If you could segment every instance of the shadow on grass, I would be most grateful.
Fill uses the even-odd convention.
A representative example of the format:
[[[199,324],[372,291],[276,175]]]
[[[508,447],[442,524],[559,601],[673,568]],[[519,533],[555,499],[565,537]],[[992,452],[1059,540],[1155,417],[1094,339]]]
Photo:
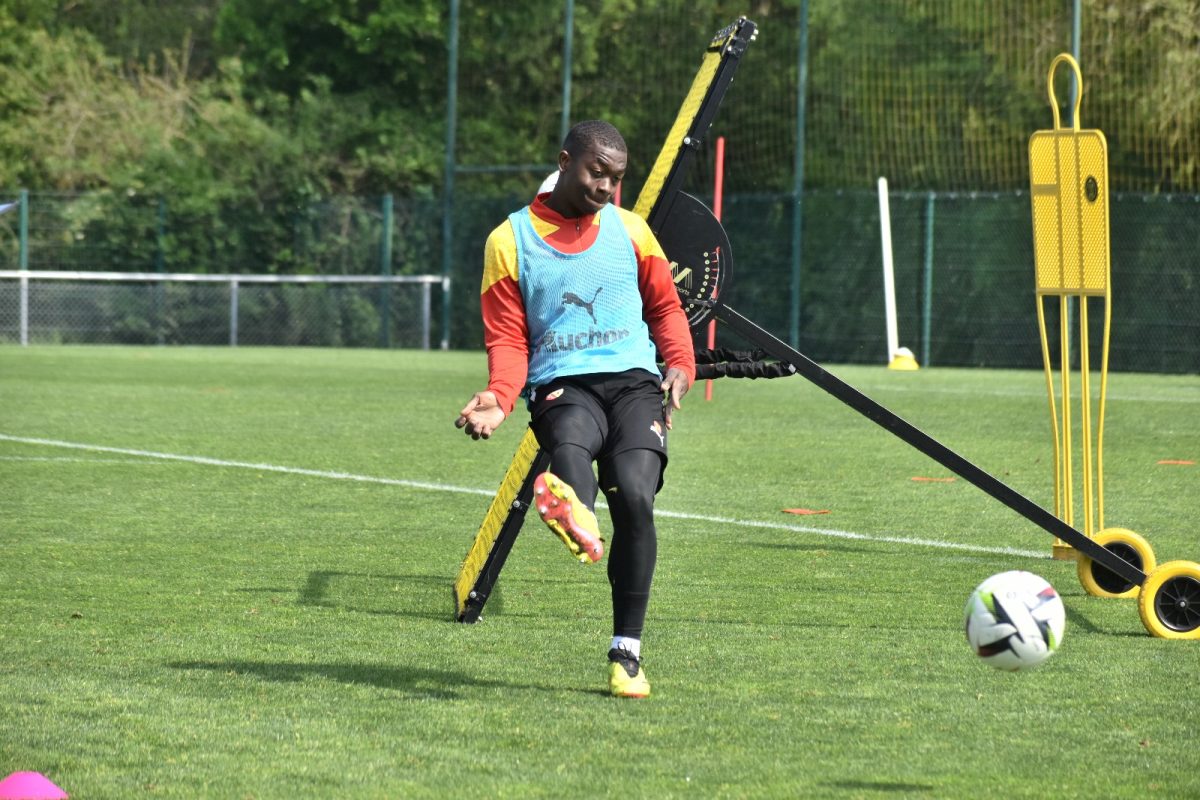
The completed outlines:
[[[310,572],[297,600],[300,605],[337,608],[357,613],[442,621],[454,619],[451,579],[441,575],[411,574],[379,574],[324,570]],[[366,598],[373,599],[380,598],[397,600],[397,607],[369,607],[335,602],[329,599],[338,581],[362,581],[384,585],[367,593]],[[404,584],[406,591],[397,594],[391,587]]]
[[[450,583],[446,576],[417,574],[378,574],[325,570],[317,570],[309,573],[306,583],[300,593],[298,603],[305,605],[332,605],[326,599],[334,582],[340,579],[362,579],[376,582],[405,583],[427,587],[435,585],[444,590]]]
[[[931,785],[899,782],[875,781],[835,781],[833,782],[824,782],[822,785],[841,790],[860,792],[897,793],[908,796],[914,794],[932,792],[935,787]]]
[[[1117,630],[1107,629],[1096,624],[1075,606],[1067,605],[1065,609],[1069,629],[1081,629],[1091,634],[1113,637],[1123,637],[1144,639],[1150,634],[1143,628],[1132,630]],[[1138,613],[1133,610],[1134,615]]]
[[[441,699],[458,699],[463,689],[482,689],[495,688],[558,691],[561,687],[522,685],[476,677],[461,672],[405,666],[366,664],[263,662],[235,660],[231,661],[200,661],[170,662],[165,666],[180,670],[200,670],[232,675],[249,675],[268,681],[283,683],[296,683],[315,677],[352,685],[363,685],[403,692],[414,697]]]
[[[330,570],[310,571],[296,601],[300,605],[339,609],[355,613],[449,622],[456,622],[453,576],[420,574],[379,574]],[[524,577],[523,582],[528,587],[578,586],[579,578]],[[484,614],[495,616],[503,613],[505,604],[502,584],[499,580],[493,587]],[[378,600],[376,607],[369,607],[365,601]],[[365,602],[344,602],[332,598],[360,600]],[[394,589],[402,584],[405,590],[398,592]],[[263,592],[275,592],[273,588]],[[240,591],[255,591],[247,588]]]
[[[1072,628],[1078,628],[1094,634],[1104,634],[1108,632],[1100,628],[1079,610],[1070,606],[1064,606],[1068,622]]]

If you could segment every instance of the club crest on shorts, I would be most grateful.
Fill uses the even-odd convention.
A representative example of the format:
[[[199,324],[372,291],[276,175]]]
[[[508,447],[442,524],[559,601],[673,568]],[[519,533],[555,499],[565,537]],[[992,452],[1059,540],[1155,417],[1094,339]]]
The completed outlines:
[[[651,422],[650,427],[651,432],[657,436],[660,442],[660,445],[665,447],[665,438],[662,426],[657,420]]]
[[[560,388],[548,394],[545,398],[546,401],[552,401],[558,398],[563,395],[564,389]]]

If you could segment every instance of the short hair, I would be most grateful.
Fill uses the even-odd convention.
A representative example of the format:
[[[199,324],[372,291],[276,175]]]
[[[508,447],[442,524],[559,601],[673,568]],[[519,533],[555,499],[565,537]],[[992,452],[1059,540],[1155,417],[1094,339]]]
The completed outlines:
[[[562,148],[573,156],[578,155],[591,146],[597,145],[628,153],[626,144],[622,136],[615,126],[602,120],[586,120],[578,123],[572,127],[564,140]]]

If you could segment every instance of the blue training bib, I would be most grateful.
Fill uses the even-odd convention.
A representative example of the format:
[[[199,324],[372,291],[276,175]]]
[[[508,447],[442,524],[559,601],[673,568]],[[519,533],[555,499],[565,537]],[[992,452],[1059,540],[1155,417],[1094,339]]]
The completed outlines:
[[[532,224],[528,206],[509,216],[516,244],[519,282],[529,327],[530,343],[529,386],[539,386],[559,376],[626,371],[637,368],[658,374],[654,345],[642,315],[643,307],[638,282],[636,254],[628,234],[614,206],[599,211],[599,230],[596,240],[586,251],[570,254],[560,252],[538,235]]]

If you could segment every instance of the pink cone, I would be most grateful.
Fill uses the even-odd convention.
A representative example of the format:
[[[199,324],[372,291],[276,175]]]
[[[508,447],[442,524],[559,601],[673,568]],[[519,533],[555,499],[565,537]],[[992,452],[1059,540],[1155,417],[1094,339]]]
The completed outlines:
[[[43,775],[36,772],[14,772],[0,782],[0,800],[67,800],[68,794]]]

